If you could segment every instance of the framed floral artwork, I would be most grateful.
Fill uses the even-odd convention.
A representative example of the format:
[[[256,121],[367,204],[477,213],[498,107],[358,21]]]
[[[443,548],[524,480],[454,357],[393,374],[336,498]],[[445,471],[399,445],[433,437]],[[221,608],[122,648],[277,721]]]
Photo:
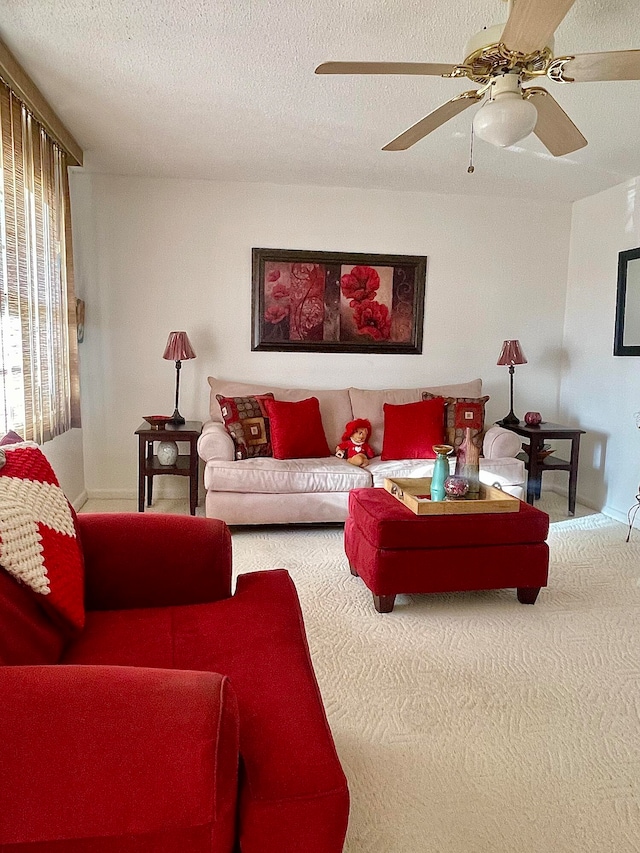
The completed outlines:
[[[346,352],[418,354],[422,352],[423,317],[427,258],[419,256],[381,255],[254,248],[252,254],[252,351]]]

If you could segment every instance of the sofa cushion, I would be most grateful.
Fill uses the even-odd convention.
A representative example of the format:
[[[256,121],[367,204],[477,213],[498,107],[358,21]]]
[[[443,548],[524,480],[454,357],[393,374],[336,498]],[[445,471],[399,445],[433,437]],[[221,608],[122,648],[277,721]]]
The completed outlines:
[[[55,624],[39,603],[37,598],[27,586],[20,584],[0,567],[0,665],[32,665],[57,663],[63,651],[65,636],[60,626]]]
[[[273,456],[271,441],[269,420],[265,407],[265,399],[273,399],[273,394],[239,397],[225,397],[217,394],[217,399],[226,430],[233,440],[236,459],[244,459],[260,456]]]
[[[444,442],[444,398],[434,398],[397,406],[385,403],[383,407],[384,419],[383,447],[381,457],[382,461],[412,458],[421,459],[432,459],[436,457],[434,446]]]
[[[265,406],[270,422],[273,456],[278,459],[323,458],[331,455],[324,431],[318,398],[313,397],[295,402],[281,401],[265,398]]]
[[[288,574],[280,569],[239,576],[235,596],[215,603],[176,607],[88,613],[85,631],[62,660],[66,664],[141,666],[217,672],[228,676],[238,699],[240,723],[240,750],[247,780],[240,796],[243,833],[265,833],[265,822],[278,816],[287,823],[289,803],[304,797],[325,805],[317,831],[324,838],[327,822],[336,821],[330,832],[338,834],[346,828],[346,783],[338,761],[310,659],[297,594]],[[337,809],[330,799],[336,796],[340,805]]]
[[[370,486],[372,481],[367,469],[352,465],[343,460],[331,456],[326,458],[308,459],[280,460],[273,458],[257,458],[241,461],[210,460],[205,467],[204,481],[207,491],[259,494],[272,494],[322,492],[346,492],[353,488],[362,488]]]
[[[225,396],[243,396],[269,393],[273,393],[276,400],[295,402],[314,396],[318,398],[325,433],[329,446],[332,450],[340,442],[346,423],[353,418],[348,389],[332,390],[302,389],[298,388],[293,389],[270,385],[225,381],[210,376],[208,380],[210,387],[210,414],[211,420],[219,423],[223,422],[216,396],[218,394]]]
[[[376,458],[370,464],[367,469],[372,477],[372,486],[384,488],[384,479],[389,478],[407,478],[414,477],[418,478],[431,477],[434,465],[434,459],[413,459],[391,460],[386,461]],[[455,469],[455,458],[449,460],[451,474]]]
[[[84,623],[84,575],[82,555],[77,536],[74,515],[45,456],[33,441],[5,445],[6,462],[0,473],[0,561],[7,572],[32,590],[41,605],[51,612],[52,616],[75,629],[81,629]]]
[[[373,486],[384,488],[384,480],[388,478],[431,477],[433,472],[434,460],[407,459],[386,461],[376,458],[370,464],[367,469],[371,476]],[[492,485],[497,484],[501,487],[516,485],[521,485],[524,479],[524,464],[521,460],[511,457],[491,459],[482,457],[480,461],[480,481],[485,484]],[[454,473],[456,461],[452,455],[449,460],[450,473]]]
[[[402,389],[370,390],[355,388],[349,388],[349,395],[354,418],[364,418],[370,420],[372,427],[372,433],[369,442],[377,454],[381,452],[383,437],[383,404],[400,405],[421,400],[423,392],[430,392],[437,396],[448,397],[479,397],[482,393],[482,383],[481,378],[470,382],[451,385],[433,386],[418,388]]]

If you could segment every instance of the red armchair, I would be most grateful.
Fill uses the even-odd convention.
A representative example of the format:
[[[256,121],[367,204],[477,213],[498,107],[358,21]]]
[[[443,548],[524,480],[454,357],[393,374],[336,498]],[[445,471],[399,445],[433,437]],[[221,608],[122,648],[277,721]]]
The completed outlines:
[[[231,541],[223,522],[182,516],[112,514],[79,516],[78,523],[85,563],[86,625],[76,637],[55,624],[29,591],[0,569],[0,822],[0,850],[12,853],[170,853],[340,853],[348,818],[348,793],[311,664],[297,594],[288,574],[281,570],[240,575],[235,594],[231,596]]]

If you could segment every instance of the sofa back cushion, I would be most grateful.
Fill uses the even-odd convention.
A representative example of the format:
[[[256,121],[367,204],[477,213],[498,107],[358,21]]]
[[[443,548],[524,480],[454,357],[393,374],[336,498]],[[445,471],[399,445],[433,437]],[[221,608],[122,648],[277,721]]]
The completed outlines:
[[[36,665],[57,663],[61,656],[67,638],[61,626],[54,624],[28,587],[20,584],[0,567],[0,665]]]
[[[223,419],[216,395],[220,394],[225,397],[261,395],[273,392],[275,400],[297,402],[313,397],[318,398],[325,434],[332,454],[340,441],[346,424],[353,418],[350,398],[348,389],[330,390],[302,389],[298,388],[290,389],[277,386],[219,380],[211,376],[207,378],[210,386],[210,417],[213,422],[223,423]]]
[[[436,396],[449,397],[480,397],[482,392],[482,382],[480,378],[470,382],[452,385],[434,386],[410,389],[369,390],[354,388],[349,388],[349,394],[354,418],[366,418],[371,422],[372,432],[369,442],[376,454],[380,454],[382,449],[384,420],[383,413],[383,404],[400,405],[421,401],[423,392],[430,392]]]

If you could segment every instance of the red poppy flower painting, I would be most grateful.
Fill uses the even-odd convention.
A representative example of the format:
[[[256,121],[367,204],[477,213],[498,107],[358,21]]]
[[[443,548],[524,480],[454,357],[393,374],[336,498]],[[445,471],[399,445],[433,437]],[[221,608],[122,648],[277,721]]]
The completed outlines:
[[[355,308],[356,304],[363,301],[375,299],[376,293],[380,285],[380,276],[376,269],[368,266],[354,266],[349,273],[345,273],[341,278],[341,289],[346,299],[350,300],[350,307]]]
[[[354,309],[354,317],[358,333],[361,335],[367,335],[376,340],[389,340],[391,332],[391,320],[387,306],[375,301],[365,301],[357,303]]]
[[[330,252],[309,252],[294,250],[253,249],[253,350],[412,353],[421,353],[426,257],[353,255]]]

